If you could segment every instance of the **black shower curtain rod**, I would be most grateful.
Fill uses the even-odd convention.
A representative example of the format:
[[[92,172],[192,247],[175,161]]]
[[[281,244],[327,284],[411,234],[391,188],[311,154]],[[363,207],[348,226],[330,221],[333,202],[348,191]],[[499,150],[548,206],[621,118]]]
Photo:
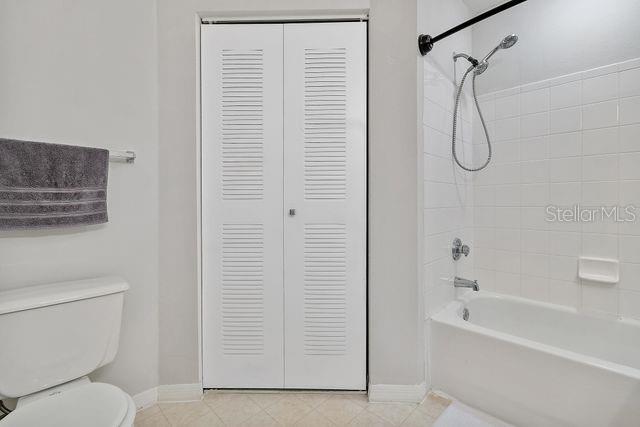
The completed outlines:
[[[421,34],[418,38],[418,44],[419,50],[422,56],[426,55],[430,51],[431,51],[435,43],[451,35],[472,25],[526,1],[528,0],[510,0],[473,18],[434,37],[429,35]]]

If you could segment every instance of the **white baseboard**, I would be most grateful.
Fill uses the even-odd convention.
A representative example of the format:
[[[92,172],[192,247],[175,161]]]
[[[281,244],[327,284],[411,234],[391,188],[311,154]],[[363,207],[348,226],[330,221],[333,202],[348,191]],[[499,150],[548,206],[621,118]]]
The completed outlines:
[[[426,383],[423,383],[415,385],[398,385],[376,384],[370,384],[368,393],[369,401],[372,402],[403,402],[420,403],[426,395],[427,391]]]
[[[137,394],[133,396],[133,399],[137,410],[145,409],[157,403],[158,399],[158,387],[152,388]]]
[[[183,384],[161,385],[158,387],[157,400],[160,402],[177,402],[198,401],[202,399],[203,391],[202,384],[198,383],[193,384]]]
[[[146,390],[133,396],[133,399],[137,410],[145,409],[159,402],[177,402],[196,401],[201,400],[203,390],[201,384],[185,384],[163,385]]]

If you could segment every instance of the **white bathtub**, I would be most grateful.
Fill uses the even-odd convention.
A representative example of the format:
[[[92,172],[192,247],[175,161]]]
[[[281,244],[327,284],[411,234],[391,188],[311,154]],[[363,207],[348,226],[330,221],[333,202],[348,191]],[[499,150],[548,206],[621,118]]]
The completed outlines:
[[[640,323],[626,320],[604,319],[583,315],[574,310],[558,306],[484,292],[470,293],[453,302],[431,319],[431,375],[433,388],[444,392],[465,403],[519,426],[583,426],[606,427],[640,426]],[[469,321],[462,320],[464,307],[469,310]]]

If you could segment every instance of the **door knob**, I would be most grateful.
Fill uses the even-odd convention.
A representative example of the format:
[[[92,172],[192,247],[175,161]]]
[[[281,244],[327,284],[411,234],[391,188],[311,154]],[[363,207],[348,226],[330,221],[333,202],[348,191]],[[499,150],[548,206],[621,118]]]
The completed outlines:
[[[289,216],[295,216],[296,214],[296,209],[289,209]]]

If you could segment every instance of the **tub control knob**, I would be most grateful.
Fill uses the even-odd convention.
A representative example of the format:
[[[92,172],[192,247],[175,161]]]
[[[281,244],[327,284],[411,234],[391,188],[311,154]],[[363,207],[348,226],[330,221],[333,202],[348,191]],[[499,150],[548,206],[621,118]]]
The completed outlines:
[[[470,249],[468,245],[462,243],[462,242],[459,238],[455,238],[452,245],[452,258],[456,261],[460,259],[463,254],[465,257],[469,255],[470,251]]]

